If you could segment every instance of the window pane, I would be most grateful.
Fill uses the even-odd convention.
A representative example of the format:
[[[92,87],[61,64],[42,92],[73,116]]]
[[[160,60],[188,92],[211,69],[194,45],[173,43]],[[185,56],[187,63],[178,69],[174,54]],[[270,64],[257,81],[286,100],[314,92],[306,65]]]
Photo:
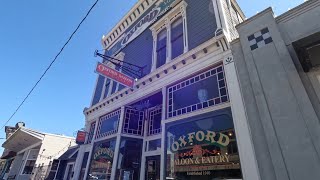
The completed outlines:
[[[173,22],[171,28],[172,28],[171,32],[171,36],[172,54],[172,59],[176,58],[177,57],[182,54],[183,54],[184,48],[183,31],[183,27],[182,18],[180,18]]]
[[[213,68],[202,73],[192,77],[168,88],[168,118],[173,117],[184,114],[201,109],[227,102],[229,101],[227,91],[224,74],[223,68],[222,64],[218,66]]]
[[[97,139],[103,137],[114,134],[117,132],[119,119],[120,117],[120,110],[117,110],[117,111],[110,113],[100,118],[100,120],[98,124],[98,128],[96,137]]]
[[[118,116],[113,116],[115,117],[112,117],[102,122],[101,125],[100,133],[102,134],[113,130],[116,130],[118,126],[118,118],[119,120]]]
[[[31,174],[33,170],[35,164],[35,160],[28,160],[25,165],[23,172],[23,174]]]
[[[173,41],[172,42],[172,59],[173,59],[181,55],[182,53],[183,55],[184,49],[183,40],[183,36],[181,36],[179,37]]]
[[[161,145],[161,139],[156,139],[158,140],[153,140],[149,141],[149,144],[148,151],[154,151],[159,149],[160,151]]]
[[[157,55],[157,62],[156,66],[157,68],[165,64],[166,60],[167,53],[166,49],[167,43],[167,31],[168,30],[164,29],[163,30],[159,32],[157,39],[157,51],[156,49]]]

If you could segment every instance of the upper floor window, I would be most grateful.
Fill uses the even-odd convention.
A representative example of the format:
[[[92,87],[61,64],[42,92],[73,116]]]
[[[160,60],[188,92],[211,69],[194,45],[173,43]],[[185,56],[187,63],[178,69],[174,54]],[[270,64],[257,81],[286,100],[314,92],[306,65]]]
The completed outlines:
[[[177,57],[182,54],[183,54],[184,50],[184,46],[183,31],[183,26],[182,17],[180,17],[172,23],[171,28],[171,59],[173,59]]]
[[[188,51],[188,39],[186,13],[186,8],[187,4],[183,1],[177,5],[169,12],[157,22],[150,28],[153,34],[153,40],[154,38],[153,45],[153,60],[152,71],[168,62],[173,59]]]
[[[168,30],[164,29],[160,31],[157,36],[157,44],[156,51],[157,57],[156,66],[157,68],[165,64],[166,63],[167,51],[167,31]]]

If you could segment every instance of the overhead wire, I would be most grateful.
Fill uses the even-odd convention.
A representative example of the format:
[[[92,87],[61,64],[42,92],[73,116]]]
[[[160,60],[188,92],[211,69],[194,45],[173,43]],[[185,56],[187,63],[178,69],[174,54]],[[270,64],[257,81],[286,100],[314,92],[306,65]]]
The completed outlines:
[[[38,85],[42,79],[47,73],[48,71],[56,61],[57,59],[63,51],[66,46],[68,45],[71,40],[82,24],[86,19],[88,17],[92,10],[96,5],[99,1],[100,0],[96,0],[89,10],[86,14],[85,16],[78,25],[77,27],[72,33],[68,39],[57,54],[56,55],[50,63],[49,65],[44,72],[40,77],[38,80],[31,89],[26,96],[13,113],[10,117],[3,125],[1,128],[1,130],[7,125],[19,110],[21,107],[29,97],[34,90]]]

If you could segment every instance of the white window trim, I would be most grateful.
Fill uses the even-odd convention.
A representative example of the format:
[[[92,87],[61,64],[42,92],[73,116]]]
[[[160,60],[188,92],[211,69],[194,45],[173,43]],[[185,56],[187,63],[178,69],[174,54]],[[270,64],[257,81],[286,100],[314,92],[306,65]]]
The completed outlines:
[[[159,32],[165,28],[166,28],[167,32],[167,42],[166,49],[167,47],[166,59],[166,63],[170,62],[172,58],[171,57],[172,53],[171,42],[171,26],[173,22],[177,19],[181,17],[182,18],[183,28],[184,51],[184,53],[188,52],[189,49],[188,44],[188,32],[187,23],[186,8],[188,4],[184,1],[182,1],[171,10],[168,12],[169,13],[160,19],[160,20],[150,27],[151,32],[152,30],[153,42],[153,50],[152,63],[151,72],[155,70],[156,69],[157,59],[157,54],[156,50],[157,44],[157,37]]]
[[[25,168],[27,161],[35,161],[36,164],[37,158],[31,158],[30,160],[29,156],[31,151],[39,151],[38,154],[39,156],[40,149],[29,149],[25,158],[24,160],[22,157],[23,164],[22,168],[20,170],[20,175],[30,175],[28,174],[24,174],[23,172]],[[36,165],[35,163],[33,169],[34,169]]]
[[[67,163],[66,169],[67,168],[64,174],[64,176],[63,180],[66,180],[70,170],[69,168],[70,165],[72,165],[72,170],[70,171],[73,171],[74,173],[75,163],[74,162],[71,162]],[[72,178],[73,180],[73,177]]]

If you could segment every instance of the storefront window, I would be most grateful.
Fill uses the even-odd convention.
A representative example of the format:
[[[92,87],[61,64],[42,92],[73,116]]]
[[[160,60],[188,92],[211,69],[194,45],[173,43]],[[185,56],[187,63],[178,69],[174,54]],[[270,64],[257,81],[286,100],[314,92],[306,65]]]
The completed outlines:
[[[161,128],[162,112],[162,107],[160,106],[153,108],[149,110],[149,129],[148,134],[149,136],[154,135],[161,134]]]
[[[168,117],[174,117],[179,115],[184,114],[201,109],[227,102],[229,101],[228,97],[223,65],[220,65],[213,68],[193,77],[183,81],[168,88]]]
[[[120,117],[120,114],[121,110],[117,110],[117,111],[110,113],[100,118],[98,126],[96,138],[98,139],[99,138],[114,134],[116,133],[118,129],[118,125]]]
[[[99,142],[94,144],[94,148],[92,154],[88,177],[87,179],[100,179],[109,180],[111,177],[111,173],[115,148],[115,143],[116,143],[115,139],[106,141]]]
[[[129,180],[138,180],[140,175],[141,160],[142,148],[142,140],[138,139],[126,138],[122,138],[121,140],[118,159],[117,169],[116,174],[116,178],[114,179]]]
[[[144,111],[139,111],[132,108],[126,108],[125,111],[125,115],[123,127],[123,133],[129,134],[142,136],[143,134],[143,127],[144,115]]]
[[[187,119],[183,124],[169,125],[167,132],[167,179],[199,180],[218,179],[240,179],[242,178],[240,166],[240,162],[234,130],[233,122],[230,110],[229,108],[221,111],[208,114],[192,119]]]

